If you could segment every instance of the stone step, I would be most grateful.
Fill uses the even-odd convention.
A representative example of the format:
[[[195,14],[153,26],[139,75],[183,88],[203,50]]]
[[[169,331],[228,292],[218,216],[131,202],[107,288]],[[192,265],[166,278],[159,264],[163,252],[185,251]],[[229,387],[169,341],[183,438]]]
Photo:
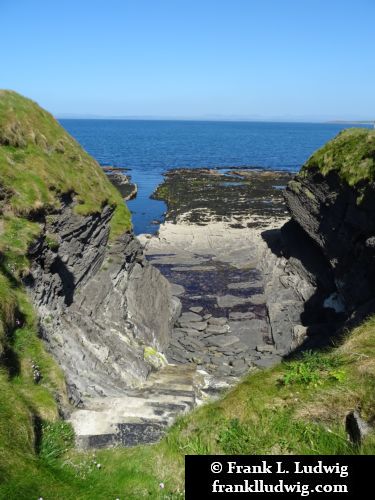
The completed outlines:
[[[204,385],[204,380],[194,366],[184,366],[168,365],[159,371],[152,373],[142,387],[135,389],[126,389],[122,397],[91,398],[86,400],[84,408],[75,410],[70,417],[76,436],[76,446],[82,449],[121,446],[131,446],[139,444],[152,443],[160,439],[168,427],[173,423],[177,416],[194,408],[200,400],[201,395],[200,387]]]

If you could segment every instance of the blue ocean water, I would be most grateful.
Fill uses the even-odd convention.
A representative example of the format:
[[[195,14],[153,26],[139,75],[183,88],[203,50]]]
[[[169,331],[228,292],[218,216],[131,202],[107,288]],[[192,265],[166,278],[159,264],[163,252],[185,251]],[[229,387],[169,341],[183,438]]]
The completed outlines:
[[[136,199],[127,203],[132,213],[135,234],[152,233],[158,229],[157,221],[162,219],[166,208],[163,202],[149,199],[151,195],[162,179],[163,173],[169,169],[186,167],[195,168],[204,167],[221,168],[250,166],[296,172],[313,152],[347,126],[343,124],[247,122],[139,120],[74,119],[61,119],[60,123],[102,165],[111,165],[130,169],[129,173],[138,186],[138,194]]]

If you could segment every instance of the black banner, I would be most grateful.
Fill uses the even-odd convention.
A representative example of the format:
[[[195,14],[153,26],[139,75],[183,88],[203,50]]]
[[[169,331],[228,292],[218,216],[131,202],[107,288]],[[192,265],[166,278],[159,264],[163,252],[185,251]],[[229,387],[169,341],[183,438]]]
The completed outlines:
[[[375,456],[306,456],[276,455],[258,456],[235,456],[219,455],[217,456],[185,456],[185,485],[186,499],[211,498],[243,498],[247,497],[261,499],[329,498],[362,499],[370,498],[375,476]]]

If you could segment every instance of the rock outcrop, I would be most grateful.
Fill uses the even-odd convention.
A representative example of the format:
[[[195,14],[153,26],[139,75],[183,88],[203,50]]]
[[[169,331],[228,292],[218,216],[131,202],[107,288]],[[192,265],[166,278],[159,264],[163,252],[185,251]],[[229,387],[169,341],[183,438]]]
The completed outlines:
[[[169,282],[156,269],[146,262],[139,243],[132,233],[127,233],[109,244],[109,224],[112,214],[111,207],[104,207],[101,213],[83,217],[74,213],[71,201],[67,196],[60,211],[46,217],[42,235],[30,249],[31,271],[25,282],[31,298],[37,309],[40,320],[41,331],[48,347],[64,370],[72,401],[77,405],[88,396],[120,395],[125,387],[134,386],[145,380],[152,367],[144,353],[148,346],[159,352],[166,347],[179,303],[172,302]]]
[[[111,183],[117,188],[125,201],[131,200],[135,198],[137,194],[138,189],[137,184],[131,182],[131,178],[124,173],[124,169],[117,167],[112,167],[104,166],[103,169]]]
[[[375,131],[358,129],[345,131],[312,156],[295,179],[288,184],[285,196],[292,218],[309,238],[309,243],[324,259],[327,265],[325,269],[316,273],[318,279],[327,280],[331,276],[333,285],[332,293],[325,304],[338,312],[345,312],[350,315],[367,303],[370,309],[375,293],[375,186],[373,178],[375,151]]]
[[[71,417],[73,422],[83,422],[76,412],[82,412],[85,430],[90,429],[102,420],[110,415],[115,430],[110,443],[130,443],[133,431],[138,433],[132,442],[152,440],[176,415],[195,400],[193,386],[194,370],[182,376],[191,389],[187,403],[183,386],[179,393],[178,382],[172,395],[154,388],[146,390],[148,374],[167,365],[162,351],[166,349],[175,318],[179,314],[181,305],[178,299],[172,297],[170,285],[160,272],[145,260],[140,244],[132,232],[130,215],[123,198],[136,192],[128,177],[112,169],[112,184],[103,170],[58,123],[50,114],[31,101],[11,91],[0,91],[0,356],[13,368],[19,362],[11,353],[11,337],[15,326],[27,325],[32,333],[41,335],[48,349],[63,370],[71,403],[81,408],[74,409],[66,403],[65,392],[60,386],[54,394],[65,417]],[[151,421],[134,426],[134,413],[131,407],[144,400],[143,410],[152,403],[148,416]],[[37,359],[28,360],[34,383],[42,385],[49,375],[44,376]],[[24,287],[35,309],[25,307],[27,300]],[[174,396],[182,403],[174,406],[171,402]],[[142,428],[148,437],[141,440]],[[165,375],[156,381],[169,379]]]

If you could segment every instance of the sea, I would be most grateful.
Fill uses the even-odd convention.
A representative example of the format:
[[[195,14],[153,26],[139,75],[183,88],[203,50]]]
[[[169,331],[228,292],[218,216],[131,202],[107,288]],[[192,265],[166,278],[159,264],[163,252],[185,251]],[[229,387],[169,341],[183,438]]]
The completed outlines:
[[[156,232],[165,214],[166,206],[164,202],[151,199],[151,195],[163,179],[163,174],[170,169],[181,168],[207,168],[230,169],[231,167],[256,168],[297,172],[313,152],[349,125],[333,123],[308,123],[199,121],[93,119],[61,119],[59,123],[103,166],[114,166],[123,168],[138,186],[138,193],[136,198],[127,203],[131,211],[134,230],[136,234]]]

